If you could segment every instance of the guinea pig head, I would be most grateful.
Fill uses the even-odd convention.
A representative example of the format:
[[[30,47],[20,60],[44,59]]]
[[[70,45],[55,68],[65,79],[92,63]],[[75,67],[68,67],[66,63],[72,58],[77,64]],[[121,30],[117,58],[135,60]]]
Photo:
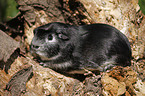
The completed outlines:
[[[45,58],[44,57],[48,59],[60,55],[61,49],[62,51],[62,46],[65,46],[65,44],[69,39],[69,38],[63,31],[64,28],[61,28],[61,26],[58,26],[54,24],[46,24],[48,25],[41,26],[35,29],[34,32],[34,36],[31,43],[30,47],[30,51],[31,53],[36,55],[37,56],[41,57]]]

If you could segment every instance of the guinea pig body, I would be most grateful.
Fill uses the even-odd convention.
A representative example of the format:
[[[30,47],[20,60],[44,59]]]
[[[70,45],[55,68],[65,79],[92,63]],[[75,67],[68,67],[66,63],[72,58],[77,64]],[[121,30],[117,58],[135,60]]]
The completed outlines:
[[[105,24],[95,24],[78,26],[74,26],[66,24],[55,22],[56,23],[51,23],[39,27],[34,30],[34,36],[31,45],[31,53],[36,55],[40,57],[41,59],[41,65],[47,67],[51,68],[55,70],[61,70],[63,71],[68,70],[66,71],[75,70],[79,70],[85,68],[90,70],[94,70],[105,71],[108,69],[112,68],[114,66],[126,66],[130,65],[131,55],[131,50],[129,42],[125,35],[123,35],[120,31],[113,27],[109,25]]]

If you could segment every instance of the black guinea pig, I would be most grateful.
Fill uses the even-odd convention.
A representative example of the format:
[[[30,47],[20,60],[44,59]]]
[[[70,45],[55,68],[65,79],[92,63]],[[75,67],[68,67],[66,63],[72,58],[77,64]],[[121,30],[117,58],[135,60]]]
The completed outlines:
[[[55,22],[54,23],[50,23],[39,27],[34,30],[34,35],[30,48],[31,53],[36,55],[35,56],[40,56],[41,65],[47,67],[57,70],[65,71],[86,69],[91,70],[105,71],[115,66],[126,66],[130,65],[131,57],[131,49],[130,44],[126,36],[120,32],[120,31],[113,27],[109,25],[105,24],[99,24],[101,23],[88,25],[75,26],[67,24]]]

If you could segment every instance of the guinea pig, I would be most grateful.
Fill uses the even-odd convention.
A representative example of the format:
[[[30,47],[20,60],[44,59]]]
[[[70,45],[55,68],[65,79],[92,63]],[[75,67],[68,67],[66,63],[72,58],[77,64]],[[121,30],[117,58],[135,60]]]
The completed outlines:
[[[129,66],[131,62],[131,49],[130,44],[126,36],[118,30],[112,26],[105,24],[98,23],[96,24],[85,25],[75,26],[67,24],[56,22],[52,23],[50,23],[39,27],[34,30],[34,36],[30,46],[30,52],[34,55],[40,58],[41,63],[40,64],[45,67],[48,67],[55,70],[67,71],[76,70],[83,70],[84,68],[90,70],[106,71],[106,70],[110,69],[115,66]]]

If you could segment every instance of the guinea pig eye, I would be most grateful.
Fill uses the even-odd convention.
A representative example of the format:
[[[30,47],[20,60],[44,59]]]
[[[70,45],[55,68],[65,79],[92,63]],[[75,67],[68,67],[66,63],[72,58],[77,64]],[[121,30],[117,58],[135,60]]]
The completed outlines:
[[[53,37],[50,33],[48,36],[48,40],[53,40]]]

